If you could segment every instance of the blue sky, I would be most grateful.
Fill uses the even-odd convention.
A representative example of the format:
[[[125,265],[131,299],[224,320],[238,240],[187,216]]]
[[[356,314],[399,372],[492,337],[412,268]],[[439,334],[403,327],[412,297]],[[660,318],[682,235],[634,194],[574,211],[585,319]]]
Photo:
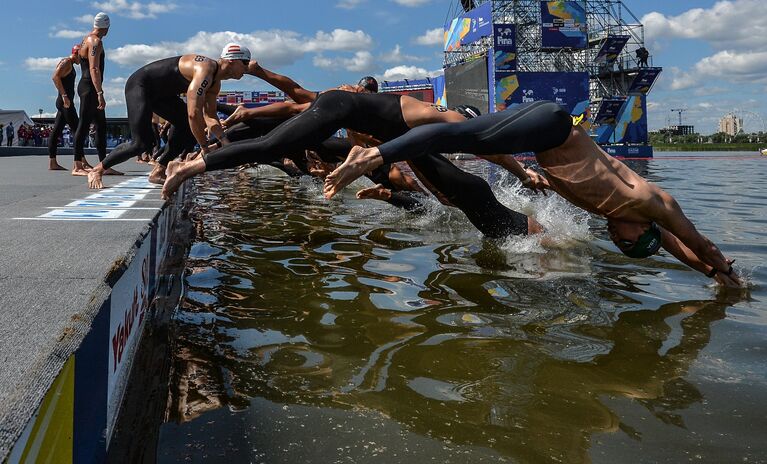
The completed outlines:
[[[455,0],[361,0],[265,1],[259,0],[218,2],[203,0],[170,1],[90,0],[61,1],[41,0],[34,2],[3,2],[0,65],[0,109],[24,109],[32,116],[41,108],[47,113],[53,113],[56,92],[49,78],[56,63],[90,28],[95,12],[108,11],[113,25],[104,41],[107,52],[106,77],[107,115],[125,115],[123,88],[126,77],[143,64],[166,56],[193,52],[216,56],[222,45],[235,38],[250,47],[256,60],[269,68],[292,77],[309,89],[323,89],[345,82],[355,82],[365,74],[388,79],[434,75],[441,71],[441,28]],[[671,108],[688,108],[683,122],[696,125],[701,133],[713,133],[721,116],[735,108],[744,112],[747,131],[762,129],[754,113],[767,118],[767,9],[762,0],[696,1],[625,0],[625,5],[646,25],[646,39],[655,65],[664,66],[664,73],[649,98],[651,131],[667,125]],[[261,90],[270,86],[248,76],[239,82],[229,81],[224,89]]]

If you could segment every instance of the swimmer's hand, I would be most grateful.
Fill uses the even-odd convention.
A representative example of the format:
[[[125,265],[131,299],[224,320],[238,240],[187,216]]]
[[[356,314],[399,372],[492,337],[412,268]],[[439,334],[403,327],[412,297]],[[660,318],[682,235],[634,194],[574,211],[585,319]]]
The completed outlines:
[[[546,178],[541,175],[535,171],[529,168],[524,171],[529,177],[521,182],[525,187],[530,189],[537,193],[539,191],[545,195],[547,195],[545,190],[552,190],[552,189]]]
[[[97,109],[100,110],[104,110],[106,106],[106,103],[104,98],[103,91],[100,93],[98,93],[98,104]]]
[[[358,85],[342,84],[335,89],[340,90],[356,93],[361,93],[365,90],[364,89],[363,87]]]
[[[356,194],[356,199],[375,199],[384,201],[388,201],[392,197],[392,193],[390,189],[386,188],[381,184],[374,185],[375,186],[359,190]]]
[[[67,109],[71,107],[71,101],[67,95],[62,95],[62,100],[64,108],[68,108]]]
[[[728,258],[726,261],[729,266],[728,272],[717,272],[714,278],[720,285],[730,288],[739,288],[743,286],[742,282],[732,266],[735,260]]]
[[[225,120],[220,124],[225,128],[229,128],[238,123],[247,120],[247,109],[241,103],[231,115]]]

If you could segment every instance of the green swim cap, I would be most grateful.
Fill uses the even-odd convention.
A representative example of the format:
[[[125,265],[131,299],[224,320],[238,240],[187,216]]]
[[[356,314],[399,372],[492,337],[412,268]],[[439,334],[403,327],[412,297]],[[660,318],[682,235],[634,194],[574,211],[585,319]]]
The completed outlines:
[[[633,258],[645,258],[653,255],[657,253],[661,246],[661,232],[658,226],[653,221],[647,230],[639,237],[631,248],[627,250],[620,250],[627,256]]]

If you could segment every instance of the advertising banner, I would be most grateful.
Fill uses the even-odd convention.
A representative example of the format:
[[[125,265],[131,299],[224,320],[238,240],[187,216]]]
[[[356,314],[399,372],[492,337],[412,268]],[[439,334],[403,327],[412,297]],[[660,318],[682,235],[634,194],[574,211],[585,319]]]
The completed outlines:
[[[617,115],[618,115],[626,99],[618,98],[616,99],[605,99],[601,102],[594,120],[594,124],[615,124]]]
[[[545,72],[511,73],[496,72],[495,101],[496,111],[501,111],[514,103],[523,103],[544,100],[554,101],[564,107],[571,112],[576,111],[580,112],[589,102],[588,73],[582,72]]]
[[[595,63],[604,66],[611,66],[616,60],[622,51],[629,39],[629,36],[609,36],[604,42],[597,55],[594,60]]]
[[[646,97],[643,95],[636,95],[628,98],[621,109],[614,133],[613,143],[646,143],[648,139],[648,133],[646,103]]]
[[[541,1],[542,48],[577,48],[582,49],[587,47],[587,22],[585,9],[581,2],[573,1]]]
[[[512,71],[516,70],[516,25],[510,24],[494,24],[493,29],[494,71]]]
[[[151,279],[154,269],[151,268],[151,253],[153,245],[151,240],[144,240],[128,268],[115,285],[112,292],[109,337],[108,343],[109,359],[107,390],[107,443],[109,442],[128,379],[130,365],[140,338],[146,313],[149,308],[151,291]]]
[[[447,107],[447,103],[445,81],[445,76],[443,75],[432,79],[434,95],[434,103],[442,106]]]
[[[644,95],[648,93],[662,70],[661,68],[640,68],[637,75],[628,90],[628,95]]]
[[[461,46],[478,40],[483,37],[492,35],[492,2],[487,2],[469,11],[454,19],[444,27],[444,51],[453,51]]]

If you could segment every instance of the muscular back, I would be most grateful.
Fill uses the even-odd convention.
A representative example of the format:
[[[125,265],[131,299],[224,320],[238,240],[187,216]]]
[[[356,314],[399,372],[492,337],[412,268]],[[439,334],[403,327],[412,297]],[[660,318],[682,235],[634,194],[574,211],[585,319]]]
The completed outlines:
[[[648,182],[620,161],[612,157],[598,147],[580,127],[574,127],[565,143],[558,147],[537,154],[536,157],[552,187],[562,196],[572,203],[590,212],[610,218],[641,222],[647,217],[644,211],[646,204],[656,196],[659,191],[657,187]]]
[[[408,96],[402,96],[400,101],[401,105],[403,118],[406,124],[411,128],[426,124],[442,122],[459,122],[465,120],[464,116],[457,112],[435,104],[424,102]]]

